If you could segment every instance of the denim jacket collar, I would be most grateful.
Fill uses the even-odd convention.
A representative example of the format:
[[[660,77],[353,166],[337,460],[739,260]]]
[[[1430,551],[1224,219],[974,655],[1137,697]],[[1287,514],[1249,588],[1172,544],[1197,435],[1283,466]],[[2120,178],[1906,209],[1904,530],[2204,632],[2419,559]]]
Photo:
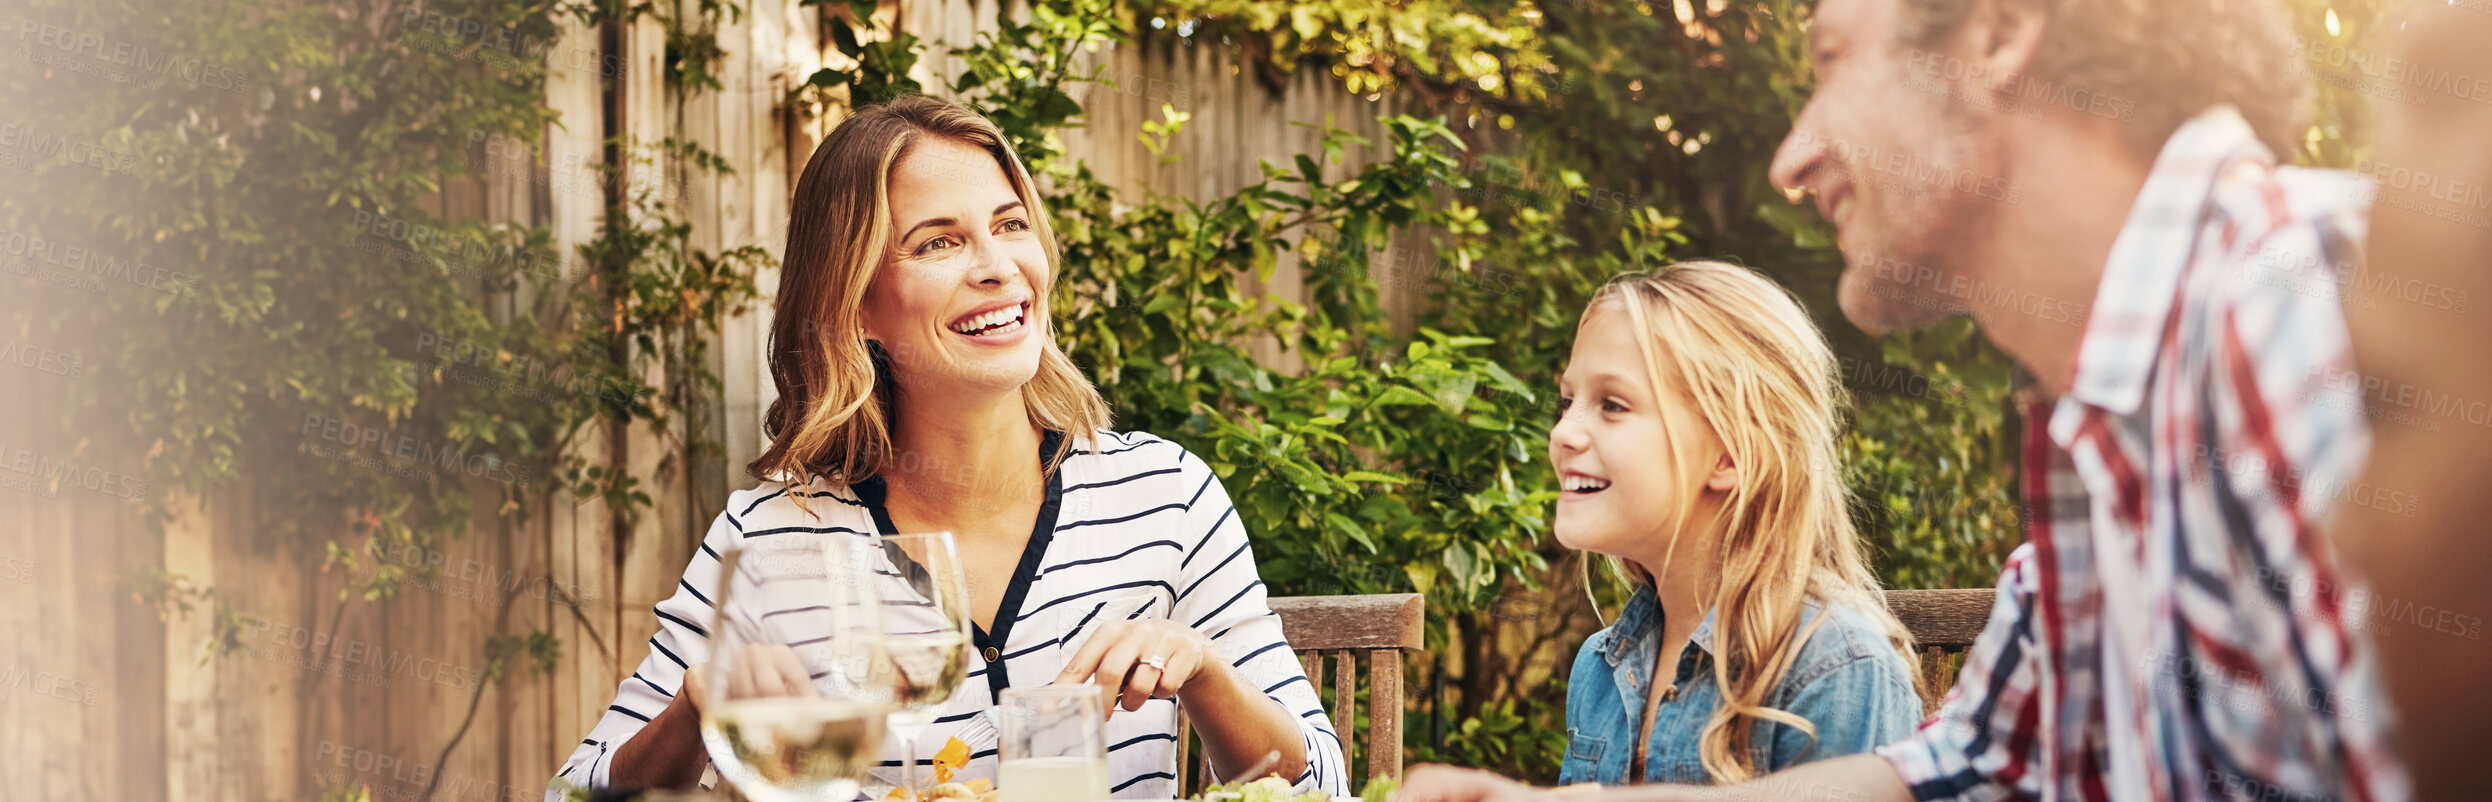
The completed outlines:
[[[1639,585],[1625,605],[1608,646],[1601,655],[1612,668],[1614,682],[1631,709],[1641,710],[1644,702],[1645,684],[1653,675],[1665,616],[1652,585]],[[1690,636],[1689,648],[1681,652],[1675,675],[1682,679],[1696,668],[1700,649],[1704,655],[1711,655],[1714,624],[1714,613],[1710,609]]]
[[[1640,585],[1630,598],[1621,614],[1612,639],[1601,655],[1612,666],[1616,681],[1629,702],[1641,705],[1644,689],[1641,684],[1652,676],[1659,646],[1655,642],[1660,636],[1665,617],[1652,585]],[[1699,658],[1714,656],[1715,610],[1709,609],[1689,638],[1689,649],[1683,650],[1674,681],[1683,680],[1700,665]],[[1821,611],[1819,601],[1805,600],[1801,618],[1803,627]]]

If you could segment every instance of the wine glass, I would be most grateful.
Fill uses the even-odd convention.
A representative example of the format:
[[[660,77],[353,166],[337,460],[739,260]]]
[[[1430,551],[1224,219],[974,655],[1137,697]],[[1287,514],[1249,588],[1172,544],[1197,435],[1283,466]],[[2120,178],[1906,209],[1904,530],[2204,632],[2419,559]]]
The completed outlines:
[[[897,578],[883,577],[882,641],[890,672],[886,686],[891,708],[887,720],[888,731],[900,740],[902,755],[902,786],[916,794],[916,740],[926,727],[933,712],[951,700],[966,676],[971,640],[971,620],[964,572],[956,538],[949,532],[881,535],[882,555]]]
[[[720,554],[720,574],[711,635],[714,650],[703,689],[701,724],[705,746],[721,775],[755,802],[849,802],[880,753],[887,709],[869,688],[881,653],[881,601],[874,589],[875,541],[847,534],[784,533],[740,542]]]

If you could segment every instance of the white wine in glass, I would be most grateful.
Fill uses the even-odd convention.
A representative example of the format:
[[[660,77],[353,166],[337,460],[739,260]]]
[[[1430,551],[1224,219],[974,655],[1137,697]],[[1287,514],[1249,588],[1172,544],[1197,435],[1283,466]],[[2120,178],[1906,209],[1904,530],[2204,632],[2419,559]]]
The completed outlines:
[[[1110,794],[1104,730],[1107,697],[1099,685],[1048,685],[1005,689],[995,713],[999,731],[1000,762],[997,787],[1002,802],[1103,802]]]
[[[1003,798],[1012,802],[1101,802],[1107,798],[1108,771],[1105,759],[1083,756],[1056,756],[1019,758],[1003,762],[999,767],[997,783]]]
[[[883,645],[893,669],[892,692],[894,706],[905,710],[924,712],[949,701],[965,678],[970,639],[966,634],[955,632],[940,632],[929,634],[887,634]]]
[[[880,756],[888,706],[870,689],[882,639],[881,600],[875,590],[876,541],[849,534],[785,533],[739,543],[721,554],[708,677],[702,688],[702,732],[705,746],[721,775],[755,802],[849,802]]]
[[[767,794],[754,792],[757,786],[784,793],[786,799],[845,800],[854,795],[860,781],[879,758],[884,714],[882,706],[857,700],[818,698],[804,699],[747,699],[723,703],[702,717],[703,736],[724,776],[755,799],[769,799]]]

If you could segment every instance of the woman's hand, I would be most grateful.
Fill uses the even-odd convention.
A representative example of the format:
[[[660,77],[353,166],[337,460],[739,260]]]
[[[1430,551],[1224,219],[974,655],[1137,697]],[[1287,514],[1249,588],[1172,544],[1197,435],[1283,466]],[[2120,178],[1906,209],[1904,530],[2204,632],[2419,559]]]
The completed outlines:
[[[1217,652],[1209,639],[1196,630],[1167,619],[1116,620],[1100,626],[1054,681],[1058,684],[1078,683],[1094,678],[1101,687],[1121,690],[1118,707],[1131,712],[1152,698],[1172,698],[1201,675],[1229,669],[1226,663],[1212,658]]]
[[[731,672],[724,678],[728,683],[725,699],[792,696],[802,698],[817,696],[818,692],[794,651],[783,644],[754,644],[742,647],[730,664]],[[717,663],[713,661],[694,666],[687,671],[677,699],[689,703],[693,712],[698,713],[707,700]]]

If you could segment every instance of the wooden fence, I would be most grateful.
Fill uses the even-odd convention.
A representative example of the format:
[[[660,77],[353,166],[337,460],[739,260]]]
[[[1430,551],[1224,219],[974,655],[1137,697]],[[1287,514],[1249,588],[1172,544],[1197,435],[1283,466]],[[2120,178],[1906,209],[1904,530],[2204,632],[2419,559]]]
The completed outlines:
[[[435,564],[439,576],[385,602],[339,601],[351,577],[322,572],[318,542],[347,533],[313,524],[298,540],[273,537],[259,523],[279,518],[327,522],[317,511],[265,509],[255,483],[242,481],[190,499],[161,531],[130,513],[128,483],[70,481],[51,489],[18,463],[77,461],[77,441],[50,428],[60,409],[21,392],[0,395],[0,583],[0,785],[17,798],[121,800],[311,800],[328,787],[369,786],[374,800],[534,799],[646,652],[654,602],[667,595],[729,490],[752,485],[739,468],[762,448],[759,420],[773,393],[761,357],[768,322],[766,306],[735,317],[709,356],[726,381],[705,435],[726,445],[724,457],[691,464],[666,459],[686,433],[643,427],[583,441],[592,459],[622,458],[657,501],[650,512],[623,526],[596,501],[561,499],[527,520],[498,520],[482,505],[466,538],[390,560]],[[723,90],[680,98],[662,80],[664,30],[647,19],[620,32],[621,80],[601,82],[598,32],[569,27],[554,50],[545,103],[562,115],[542,151],[493,162],[486,178],[449,184],[437,201],[442,214],[550,226],[565,247],[591,238],[602,200],[591,162],[610,133],[650,142],[672,135],[704,144],[737,168],[734,176],[685,180],[677,173],[637,173],[632,180],[664,183],[706,249],[782,246],[791,178],[832,120],[794,118],[783,97],[826,59],[817,14],[791,0],[750,0],[742,17],[721,29]],[[1224,50],[1162,34],[1148,47],[1108,48],[1082,58],[1119,84],[1082,91],[1091,127],[1066,139],[1071,152],[1132,198],[1147,192],[1209,198],[1256,179],[1255,161],[1316,150],[1317,133],[1288,122],[1335,123],[1383,143],[1375,118],[1393,103],[1352,96],[1311,70],[1276,94],[1230,63]],[[558,636],[564,655],[551,675],[518,668],[499,681],[483,682],[485,637],[540,629]],[[992,4],[931,0],[891,8],[906,29],[936,42],[965,43],[994,16]],[[132,599],[123,581],[157,567],[215,593],[212,603],[166,619]],[[1175,147],[1185,160],[1157,166],[1133,137],[1164,103],[1194,115]],[[203,660],[222,603],[242,614],[241,650]],[[952,61],[938,54],[923,65],[929,86],[949,77]],[[1299,293],[1295,265],[1285,265],[1268,291]],[[1407,320],[1410,294],[1401,291],[1387,305]],[[103,476],[134,474],[136,464],[111,464]]]

